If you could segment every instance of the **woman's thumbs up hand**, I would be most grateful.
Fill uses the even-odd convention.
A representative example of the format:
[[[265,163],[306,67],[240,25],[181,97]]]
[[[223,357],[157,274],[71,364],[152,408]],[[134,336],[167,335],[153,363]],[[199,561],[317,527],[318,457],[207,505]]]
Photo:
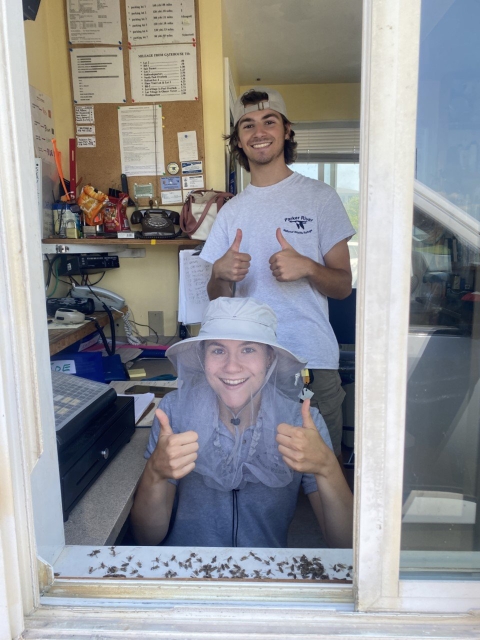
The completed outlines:
[[[195,467],[195,460],[197,459],[198,443],[198,433],[191,431],[175,434],[172,429],[167,415],[162,409],[157,409],[156,416],[160,424],[160,431],[156,447],[150,459],[152,468],[160,480],[171,479],[178,479],[182,478],[192,471]]]
[[[278,426],[276,440],[278,444],[278,449],[284,461],[291,469],[304,473],[310,473],[327,477],[338,464],[333,451],[328,447],[318,431],[310,413],[310,400],[304,400],[301,410],[302,416],[302,428],[282,423]]]

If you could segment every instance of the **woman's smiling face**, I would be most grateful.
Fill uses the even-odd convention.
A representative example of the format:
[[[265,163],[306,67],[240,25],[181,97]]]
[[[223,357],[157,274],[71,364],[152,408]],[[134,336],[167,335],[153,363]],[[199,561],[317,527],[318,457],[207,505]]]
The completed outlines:
[[[273,360],[272,349],[266,345],[252,342],[233,340],[206,341],[204,366],[207,380],[212,388],[224,403],[228,407],[234,412],[238,411],[249,402],[253,395],[259,391],[263,385],[267,371]]]

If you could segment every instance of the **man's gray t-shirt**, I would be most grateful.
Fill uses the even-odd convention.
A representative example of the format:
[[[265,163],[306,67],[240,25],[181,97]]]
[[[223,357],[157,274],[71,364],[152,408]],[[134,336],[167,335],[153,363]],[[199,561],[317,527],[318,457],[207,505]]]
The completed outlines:
[[[274,488],[258,483],[249,482],[241,489],[233,491],[220,491],[206,485],[201,475],[193,471],[179,481],[170,480],[177,488],[175,505],[168,534],[161,544],[167,546],[225,546],[283,548],[287,546],[288,529],[295,511],[300,484],[306,494],[316,491],[317,485],[314,475],[294,472],[292,481],[286,487]],[[168,416],[174,433],[180,433],[186,430],[174,418],[182,414],[177,391],[166,394],[159,405]],[[301,405],[278,394],[276,404],[281,405],[286,422],[302,429]],[[331,448],[331,442],[325,422],[317,410],[312,408],[311,415],[319,432],[327,445]],[[154,451],[159,436],[160,426],[157,418],[155,418],[144,457],[148,459]],[[224,425],[220,425],[221,446],[227,452],[234,444],[234,437]],[[241,455],[246,456],[251,444],[253,426],[243,432]]]
[[[235,239],[237,229],[241,229],[243,234],[240,251],[250,254],[252,258],[249,273],[236,287],[236,297],[253,297],[270,305],[276,314],[278,322],[277,336],[279,343],[298,356],[308,360],[308,366],[313,369],[338,369],[338,345],[328,319],[328,299],[312,287],[306,278],[291,282],[278,282],[272,274],[269,262],[270,257],[281,249],[276,237],[276,229],[280,228],[284,237],[296,251],[324,266],[324,257],[337,243],[354,235],[355,231],[351,224],[341,201],[334,189],[322,182],[307,178],[295,172],[287,178],[276,184],[266,187],[256,187],[251,185],[222,207],[201,253],[201,258],[212,264],[224,255]]]

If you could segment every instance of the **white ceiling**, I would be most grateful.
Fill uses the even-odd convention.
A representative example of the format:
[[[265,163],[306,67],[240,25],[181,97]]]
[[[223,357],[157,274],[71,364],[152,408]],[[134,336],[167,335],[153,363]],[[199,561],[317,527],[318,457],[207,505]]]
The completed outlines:
[[[241,85],[255,84],[259,77],[261,84],[292,84],[347,83],[360,82],[362,0],[223,0],[226,17],[232,39],[232,47]]]

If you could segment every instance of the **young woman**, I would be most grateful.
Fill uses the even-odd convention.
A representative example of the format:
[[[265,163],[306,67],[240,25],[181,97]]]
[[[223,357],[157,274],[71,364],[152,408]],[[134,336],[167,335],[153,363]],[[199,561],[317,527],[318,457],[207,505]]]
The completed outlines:
[[[219,298],[209,303],[199,336],[173,345],[166,353],[178,371],[179,389],[165,396],[156,414],[145,456],[148,460],[137,490],[131,516],[135,536],[140,544],[190,546],[286,547],[288,527],[293,517],[300,485],[308,496],[327,542],[334,547],[350,547],[352,536],[352,496],[333,451],[325,423],[317,410],[311,410],[309,400],[298,402],[302,386],[299,372],[306,364],[276,342],[276,318],[271,308],[250,298]]]

